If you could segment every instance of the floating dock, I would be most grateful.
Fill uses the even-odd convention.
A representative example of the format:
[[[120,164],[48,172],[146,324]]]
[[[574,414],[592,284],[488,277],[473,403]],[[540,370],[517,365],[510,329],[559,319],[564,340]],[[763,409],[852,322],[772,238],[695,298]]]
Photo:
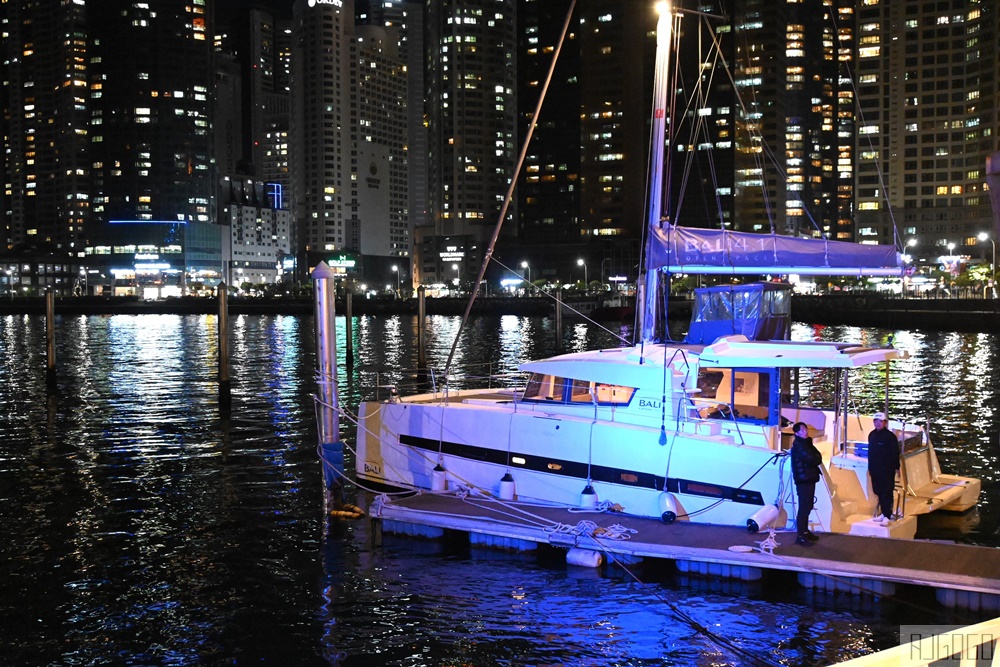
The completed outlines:
[[[530,550],[542,543],[568,549],[568,563],[597,566],[604,558],[630,564],[646,558],[675,560],[680,572],[753,581],[761,578],[765,569],[797,572],[799,583],[808,588],[892,597],[898,584],[935,588],[938,601],[945,606],[987,611],[1000,609],[1000,549],[943,542],[862,537],[840,534],[820,534],[820,540],[811,546],[795,545],[793,532],[776,532],[773,545],[768,542],[769,533],[751,534],[739,527],[706,525],[680,521],[670,524],[611,511],[582,511],[478,496],[447,493],[424,493],[400,499],[376,498],[369,509],[371,517],[382,521],[382,531],[429,537],[442,537],[445,531],[469,532],[471,543],[513,550]]]

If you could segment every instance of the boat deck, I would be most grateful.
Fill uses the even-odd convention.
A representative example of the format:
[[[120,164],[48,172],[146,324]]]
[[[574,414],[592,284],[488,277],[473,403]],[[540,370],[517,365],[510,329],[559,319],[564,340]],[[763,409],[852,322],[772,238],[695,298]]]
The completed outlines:
[[[768,534],[750,534],[739,527],[706,525],[680,521],[669,525],[653,519],[635,517],[615,512],[578,511],[472,496],[428,493],[372,505],[372,516],[386,520],[534,542],[602,551],[618,556],[672,559],[900,583],[996,595],[1000,594],[1000,550],[957,543],[863,537],[840,534],[821,534],[819,541],[811,546],[795,545],[793,532],[777,533],[773,553],[763,553],[758,546]],[[629,539],[615,539],[624,533]]]

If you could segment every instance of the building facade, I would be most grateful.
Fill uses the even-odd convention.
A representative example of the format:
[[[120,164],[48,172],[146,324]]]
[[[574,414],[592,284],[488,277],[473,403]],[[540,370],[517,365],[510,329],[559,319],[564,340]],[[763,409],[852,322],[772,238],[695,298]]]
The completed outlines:
[[[425,101],[429,138],[429,224],[415,229],[415,270],[417,282],[427,284],[465,282],[476,276],[499,217],[515,171],[517,110],[516,102],[517,43],[515,38],[516,0],[429,0],[426,5],[426,83]],[[516,200],[506,210],[502,234],[515,235]]]
[[[257,179],[224,177],[221,181],[219,206],[223,227],[229,232],[223,253],[227,258],[225,281],[231,286],[242,289],[245,285],[256,286],[290,282],[294,261],[292,238],[293,221],[290,211],[282,207],[281,184],[269,183]]]
[[[892,242],[897,230],[909,253],[924,258],[955,254],[988,256],[988,245],[978,239],[981,232],[994,237],[994,216],[985,187],[987,157],[997,149],[997,65],[998,13],[993,3],[971,0],[931,3],[912,0],[870,0],[857,6],[858,36],[858,100],[861,110],[857,140],[858,154],[856,192],[859,239]]]

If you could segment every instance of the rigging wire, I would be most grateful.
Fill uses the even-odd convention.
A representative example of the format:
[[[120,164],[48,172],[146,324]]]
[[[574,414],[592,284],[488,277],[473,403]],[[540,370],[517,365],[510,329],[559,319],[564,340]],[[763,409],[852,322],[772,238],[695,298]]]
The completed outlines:
[[[631,346],[632,342],[598,322],[592,319],[582,312],[573,307],[571,304],[564,302],[556,295],[536,285],[529,284],[528,289],[535,291],[552,300],[556,305],[556,307],[565,307],[591,324],[613,337],[626,346]],[[511,272],[516,274],[516,271],[499,260],[495,258],[492,261],[499,266]]]
[[[882,151],[876,149],[873,143],[871,134],[866,134],[867,139],[873,158],[881,190],[892,227],[895,247],[901,251],[905,251],[897,226],[893,209],[889,197],[881,160]],[[859,94],[853,72],[849,72],[850,76],[845,77],[849,81],[855,102],[855,108],[860,120],[860,125],[864,127],[865,121],[864,109],[860,102]],[[840,31],[835,12],[830,8],[828,9],[840,50],[845,47],[840,38]]]

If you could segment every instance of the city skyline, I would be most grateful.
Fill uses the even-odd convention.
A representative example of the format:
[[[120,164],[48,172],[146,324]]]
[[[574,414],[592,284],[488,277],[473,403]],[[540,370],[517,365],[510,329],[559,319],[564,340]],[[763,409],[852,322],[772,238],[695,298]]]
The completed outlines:
[[[300,3],[297,23],[290,3],[138,3],[123,15],[103,5],[36,1],[3,4],[7,177],[3,226],[7,253],[35,244],[65,255],[64,282],[80,268],[136,272],[137,255],[158,257],[143,265],[167,266],[179,282],[232,280],[235,271],[267,282],[298,277],[327,252],[348,257],[359,277],[385,281],[402,259],[411,285],[451,280],[456,263],[463,279],[477,270],[558,37],[569,1],[489,3]],[[738,14],[709,20],[684,14],[677,88],[694,101],[675,113],[677,130],[670,153],[679,164],[671,192],[681,224],[887,243],[931,257],[949,245],[981,255],[983,233],[996,236],[986,190],[986,160],[996,149],[995,14],[977,0],[941,3],[838,0],[777,3],[747,0]],[[606,273],[634,273],[644,218],[649,87],[655,13],[644,3],[580,0],[496,252],[508,268],[543,255],[551,260],[536,278],[571,273],[578,259],[611,265]],[[291,217],[287,233],[260,234],[246,256],[235,257],[236,232],[226,193],[240,181],[275,184],[280,197],[242,197],[241,219]],[[340,15],[328,37],[311,19]],[[685,4],[719,15],[731,2]],[[301,36],[320,29],[311,55]],[[717,58],[694,46],[717,45]],[[324,93],[327,71],[339,82]]]

